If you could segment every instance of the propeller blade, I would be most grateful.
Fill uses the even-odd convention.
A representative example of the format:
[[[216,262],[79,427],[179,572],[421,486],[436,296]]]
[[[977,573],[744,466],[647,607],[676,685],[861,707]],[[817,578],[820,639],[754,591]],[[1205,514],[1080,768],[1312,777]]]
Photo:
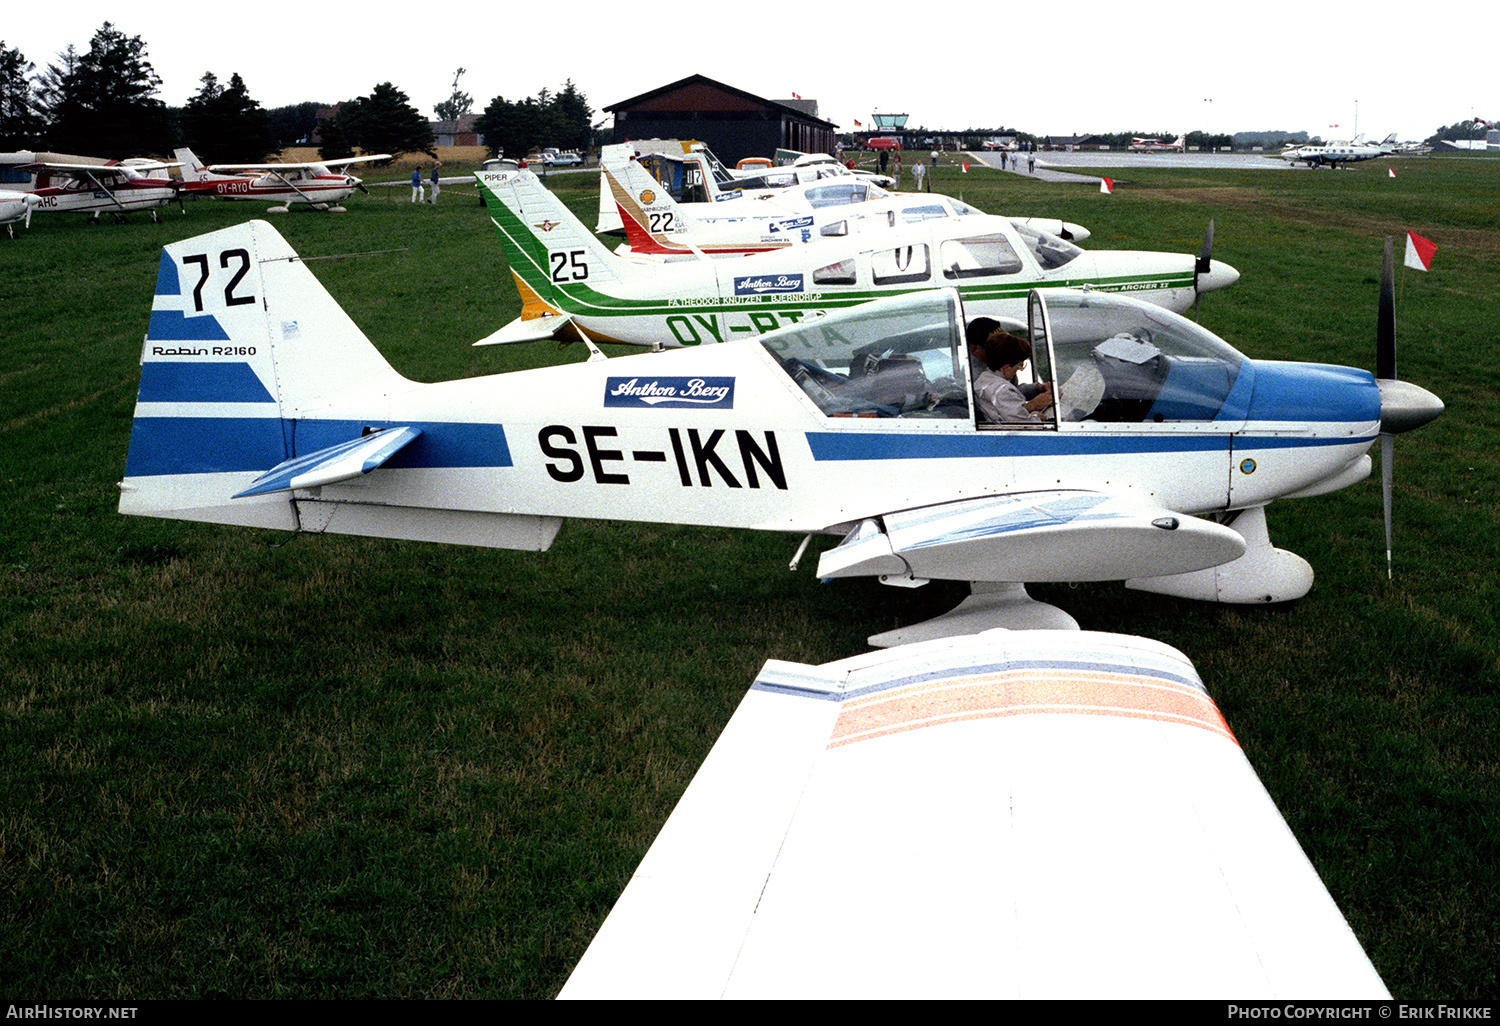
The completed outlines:
[[[1381,285],[1377,321],[1377,345],[1375,378],[1393,380],[1397,377],[1394,307],[1393,242],[1388,235],[1385,240]]]
[[[1199,320],[1202,292],[1199,286],[1201,276],[1210,272],[1212,264],[1212,254],[1214,231],[1214,221],[1210,219],[1202,250],[1195,263],[1194,270],[1194,320]]]
[[[1392,556],[1393,542],[1392,509],[1394,437],[1391,433],[1382,433],[1380,437],[1381,441],[1381,477],[1388,580],[1392,580]]]

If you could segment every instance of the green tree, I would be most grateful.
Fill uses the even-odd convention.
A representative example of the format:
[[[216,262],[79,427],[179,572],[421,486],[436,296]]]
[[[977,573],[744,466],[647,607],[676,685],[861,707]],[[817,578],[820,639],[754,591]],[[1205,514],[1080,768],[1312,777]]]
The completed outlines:
[[[232,74],[228,87],[220,87],[215,76],[209,71],[203,75],[201,91],[188,101],[180,116],[180,125],[185,142],[207,163],[246,163],[260,161],[280,151],[271,134],[269,116],[249,95],[244,83],[237,73]]]
[[[475,128],[492,154],[504,153],[514,157],[523,157],[535,148],[553,146],[565,149],[585,149],[590,145],[592,112],[584,96],[570,80],[557,95],[544,88],[534,97],[515,102],[506,101],[503,97],[495,97],[475,123]]]
[[[147,57],[146,44],[138,37],[127,37],[106,20],[90,41],[89,51],[79,56],[72,46],[60,57],[64,64],[52,66],[43,84],[49,119],[47,138],[51,148],[72,152],[123,157],[145,153],[164,154],[172,148],[173,134],[165,105],[154,97],[161,83]]]
[[[335,129],[342,132],[348,143],[366,153],[388,153],[394,155],[412,152],[423,152],[435,157],[435,142],[430,123],[411,105],[408,96],[387,81],[375,86],[371,94],[342,104],[334,120]],[[324,159],[334,159],[325,152]]]
[[[35,94],[34,77],[35,65],[27,60],[19,49],[9,49],[0,40],[0,150],[35,149],[41,142],[45,122],[38,110]]]

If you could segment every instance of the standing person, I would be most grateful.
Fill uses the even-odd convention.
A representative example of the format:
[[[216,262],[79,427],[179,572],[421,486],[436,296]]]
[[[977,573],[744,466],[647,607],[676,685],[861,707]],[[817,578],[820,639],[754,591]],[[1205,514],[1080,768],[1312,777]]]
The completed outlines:
[[[442,163],[438,161],[434,163],[431,174],[431,193],[429,201],[431,204],[436,205],[440,190],[439,169]]]
[[[918,159],[914,164],[913,169],[913,173],[915,184],[915,191],[922,191],[925,172],[925,166]]]
[[[423,202],[422,166],[419,163],[413,170],[411,179],[412,193],[411,203]]]
[[[901,156],[899,151],[894,153],[894,165],[892,177],[893,177],[895,186],[898,190],[901,184],[902,166]]]
[[[884,148],[879,151],[879,170],[882,175],[887,173],[889,154]]]
[[[1033,174],[1035,173],[1035,156],[1034,151],[1028,151],[1028,173]]]

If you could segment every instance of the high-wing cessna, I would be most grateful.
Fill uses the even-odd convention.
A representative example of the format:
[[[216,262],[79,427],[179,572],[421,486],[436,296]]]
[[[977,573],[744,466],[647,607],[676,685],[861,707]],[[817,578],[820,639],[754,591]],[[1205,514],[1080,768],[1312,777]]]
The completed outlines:
[[[279,205],[268,208],[268,212],[287,212],[292,204],[302,204],[316,210],[343,212],[344,208],[336,204],[358,191],[366,191],[360,179],[337,169],[356,163],[391,159],[390,155],[378,154],[303,163],[222,164],[206,166],[187,148],[174,151],[182,165],[186,191],[206,194],[229,200],[271,201]]]
[[[1442,411],[1436,396],[1395,379],[1389,247],[1378,330],[1380,380],[1360,369],[1250,360],[1195,323],[1132,297],[1099,291],[1037,290],[1026,304],[1037,378],[1055,385],[1055,411],[1034,426],[979,423],[964,343],[965,305],[957,288],[901,294],[742,341],[425,385],[400,377],[269,224],[257,221],[165,246],[158,273],[120,502],[123,514],[545,551],[566,517],[622,519],[840,536],[819,558],[819,576],[876,575],[907,586],[932,578],[975,581],[975,596],[942,622],[871,639],[878,646],[917,643],[820,667],[768,662],[564,993],[570,995],[1384,996],[1383,985],[1284,826],[1186,658],[1151,641],[1060,630],[956,638],[993,624],[1070,626],[1070,616],[1026,597],[1024,582],[1132,579],[1137,586],[1215,602],[1294,599],[1311,585],[1309,565],[1269,544],[1263,507],[1274,499],[1321,494],[1363,480],[1376,435],[1418,427]]]
[[[601,166],[601,226],[606,223],[604,208],[606,200],[628,241],[614,252],[659,259],[736,256],[779,249],[820,238],[844,236],[864,230],[983,213],[965,202],[941,195],[924,193],[889,193],[879,187],[857,180],[820,181],[791,187],[773,194],[718,203],[678,203],[636,160]],[[1066,240],[1082,241],[1091,233],[1076,224],[1045,218],[1011,218],[1022,235],[1042,231]]]
[[[727,260],[683,261],[648,265],[611,253],[529,170],[479,173],[476,177],[524,303],[521,316],[478,344],[495,344],[558,337],[667,347],[717,342],[763,332],[885,296],[947,285],[958,288],[972,315],[986,315],[1018,325],[1026,319],[1026,296],[1032,288],[1083,287],[1128,292],[1174,310],[1186,310],[1200,293],[1233,284],[1239,272],[1212,257],[1208,243],[1199,256],[1131,251],[1086,251],[1036,231],[1024,237],[1008,218],[988,214],[938,219],[840,238],[818,238],[804,245]]]
[[[1286,150],[1281,153],[1282,158],[1292,163],[1303,162],[1310,168],[1325,164],[1335,169],[1342,165],[1381,157],[1392,153],[1396,143],[1394,132],[1378,144],[1363,143],[1360,137],[1351,142],[1335,142],[1324,145],[1306,145]]]
[[[104,165],[42,162],[24,166],[19,170],[36,171],[36,184],[32,191],[40,200],[35,209],[42,211],[87,211],[96,222],[102,212],[110,213],[121,223],[129,211],[149,210],[153,221],[158,221],[157,209],[178,197],[181,183],[167,177],[154,177],[149,173],[179,166],[175,163],[133,159],[122,163],[112,162]]]
[[[1176,139],[1170,142],[1164,142],[1156,138],[1147,138],[1137,137],[1129,144],[1128,149],[1133,152],[1182,152],[1185,145],[1185,135],[1179,135]]]
[[[14,238],[14,223],[23,222],[29,228],[32,211],[42,203],[41,197],[29,192],[0,191],[0,224],[4,224],[10,237]]]

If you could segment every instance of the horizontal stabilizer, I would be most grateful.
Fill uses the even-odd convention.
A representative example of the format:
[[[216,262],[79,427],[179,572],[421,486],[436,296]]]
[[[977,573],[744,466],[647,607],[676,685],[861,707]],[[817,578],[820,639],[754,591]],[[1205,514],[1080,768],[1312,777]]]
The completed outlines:
[[[822,554],[817,572],[821,578],[902,574],[929,579],[1022,582],[1083,582],[1184,573],[1229,562],[1245,552],[1245,542],[1237,532],[1212,522],[1166,510],[1135,499],[1083,491],[1048,491],[984,497],[894,513],[862,522],[838,546]]]
[[[384,430],[312,453],[285,461],[255,480],[249,488],[235,494],[233,499],[275,492],[316,487],[357,478],[379,467],[422,433],[419,428],[399,427]]]
[[[558,338],[560,332],[572,322],[572,314],[548,314],[532,318],[517,318],[489,336],[474,343],[473,346],[484,346],[541,341]]]

